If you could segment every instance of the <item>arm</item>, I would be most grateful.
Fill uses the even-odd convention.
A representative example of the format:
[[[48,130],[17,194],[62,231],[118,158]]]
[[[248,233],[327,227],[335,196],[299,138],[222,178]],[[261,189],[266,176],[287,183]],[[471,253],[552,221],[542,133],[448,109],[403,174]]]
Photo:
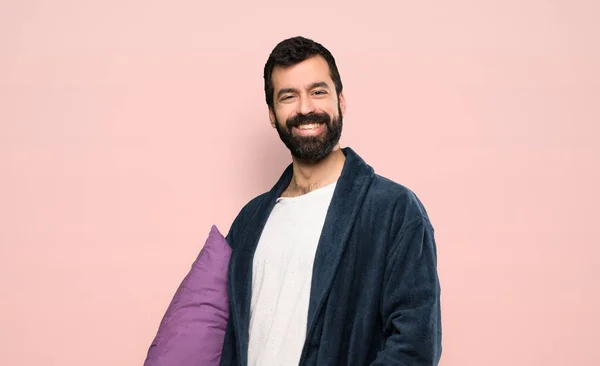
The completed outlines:
[[[233,327],[233,323],[230,310],[224,340],[222,352],[220,360],[220,366],[227,366],[236,365],[237,363],[236,345],[234,332]],[[226,240],[229,244],[233,251],[235,247],[235,233],[238,225],[239,215],[234,221],[226,237]],[[232,296],[228,287],[228,297]]]
[[[418,217],[407,224],[398,237],[390,251],[385,271],[381,311],[386,337],[384,346],[371,366],[395,365],[400,366],[437,366],[441,355],[441,331],[440,286],[437,271],[437,254],[433,228],[426,218]]]
[[[232,319],[229,317],[228,321],[224,339],[224,343],[220,360],[220,366],[226,366],[237,365],[236,343],[235,340],[233,329]]]

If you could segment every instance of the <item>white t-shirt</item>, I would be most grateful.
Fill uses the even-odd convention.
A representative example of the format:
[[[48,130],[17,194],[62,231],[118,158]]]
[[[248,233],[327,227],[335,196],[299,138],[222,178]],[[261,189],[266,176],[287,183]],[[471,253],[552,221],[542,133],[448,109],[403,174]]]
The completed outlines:
[[[278,199],[267,221],[254,255],[249,333],[248,358],[248,366],[298,365],[306,336],[308,309],[314,258],[326,215],[336,184],[334,183],[297,197]]]

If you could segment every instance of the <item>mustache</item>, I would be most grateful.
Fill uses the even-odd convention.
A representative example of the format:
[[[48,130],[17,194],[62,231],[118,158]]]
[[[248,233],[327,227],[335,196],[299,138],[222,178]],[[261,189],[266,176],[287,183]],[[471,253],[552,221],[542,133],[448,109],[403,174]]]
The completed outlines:
[[[291,118],[286,121],[286,126],[290,129],[293,127],[297,127],[302,125],[314,123],[324,123],[328,125],[330,124],[331,119],[329,115],[325,113],[312,113],[304,115],[299,114]]]

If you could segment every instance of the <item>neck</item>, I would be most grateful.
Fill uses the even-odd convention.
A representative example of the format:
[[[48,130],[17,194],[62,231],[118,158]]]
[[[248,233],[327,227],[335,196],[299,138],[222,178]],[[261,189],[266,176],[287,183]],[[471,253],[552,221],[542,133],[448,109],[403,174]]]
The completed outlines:
[[[283,194],[289,196],[295,196],[307,193],[335,182],[339,177],[343,168],[345,157],[339,145],[324,159],[317,163],[307,163],[293,157],[293,176],[289,186]]]

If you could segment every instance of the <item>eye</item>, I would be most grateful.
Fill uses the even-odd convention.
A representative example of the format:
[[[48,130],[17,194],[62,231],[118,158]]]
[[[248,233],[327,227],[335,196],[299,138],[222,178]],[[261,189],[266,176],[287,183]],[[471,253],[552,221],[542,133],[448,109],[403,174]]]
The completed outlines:
[[[279,100],[284,101],[285,101],[290,99],[294,97],[291,95],[287,95],[285,96],[284,96]]]
[[[327,91],[325,90],[316,90],[314,93],[314,94],[319,95],[326,95],[327,93]]]

